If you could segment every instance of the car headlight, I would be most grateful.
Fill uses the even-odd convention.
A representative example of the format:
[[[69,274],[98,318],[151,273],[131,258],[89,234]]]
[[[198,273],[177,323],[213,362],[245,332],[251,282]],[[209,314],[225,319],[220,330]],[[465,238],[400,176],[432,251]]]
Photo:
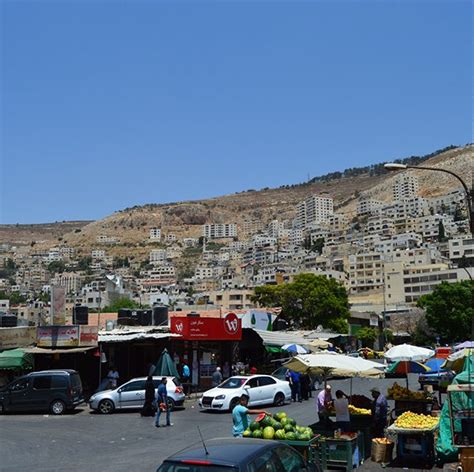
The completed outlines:
[[[214,398],[217,400],[221,400],[225,399],[225,395],[218,395],[218,396]]]

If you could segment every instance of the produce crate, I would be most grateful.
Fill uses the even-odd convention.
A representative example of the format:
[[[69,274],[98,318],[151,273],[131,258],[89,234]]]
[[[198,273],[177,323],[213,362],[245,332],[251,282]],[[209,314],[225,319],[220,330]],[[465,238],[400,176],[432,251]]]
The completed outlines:
[[[317,451],[316,462],[324,472],[328,470],[340,470],[345,472],[349,472],[360,465],[360,457],[356,457],[359,453],[358,436],[350,440],[346,439],[325,438],[319,440],[319,448],[315,450]]]
[[[305,460],[309,463],[314,463],[317,459],[317,450],[319,446],[319,437],[315,437],[308,441],[303,441],[281,440],[277,440],[280,442],[287,445],[291,446],[304,456]]]
[[[398,432],[397,443],[397,458],[403,463],[423,463],[433,465],[435,457],[434,450],[434,436],[432,432],[426,431],[421,431],[419,432],[404,433]]]

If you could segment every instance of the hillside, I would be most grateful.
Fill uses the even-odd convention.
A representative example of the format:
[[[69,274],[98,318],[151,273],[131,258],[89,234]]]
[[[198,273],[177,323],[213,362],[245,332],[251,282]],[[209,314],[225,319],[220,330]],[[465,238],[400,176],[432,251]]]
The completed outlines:
[[[391,184],[397,173],[380,173],[374,176],[369,169],[363,173],[349,177],[314,180],[308,183],[277,188],[243,192],[205,200],[163,204],[153,204],[125,209],[98,221],[61,223],[49,225],[0,225],[0,243],[8,241],[26,245],[34,241],[40,246],[47,246],[61,238],[61,242],[76,247],[80,252],[87,253],[90,249],[103,246],[96,242],[100,234],[119,238],[119,243],[107,249],[109,255],[130,255],[131,251],[137,256],[148,254],[152,246],[159,244],[147,242],[150,227],[161,227],[164,234],[172,233],[179,237],[199,237],[201,233],[201,225],[205,223],[215,223],[232,222],[241,226],[246,220],[257,220],[266,223],[274,219],[292,219],[295,215],[295,206],[299,201],[312,194],[328,195],[334,198],[337,210],[352,216],[355,209],[358,196],[365,196],[384,201],[391,201]],[[470,145],[449,150],[424,160],[423,165],[449,169],[464,176],[468,182],[472,182],[472,171],[474,160],[474,146]],[[459,187],[459,183],[455,179],[443,174],[434,172],[410,171],[418,174],[420,186],[420,195],[425,196],[439,195]]]

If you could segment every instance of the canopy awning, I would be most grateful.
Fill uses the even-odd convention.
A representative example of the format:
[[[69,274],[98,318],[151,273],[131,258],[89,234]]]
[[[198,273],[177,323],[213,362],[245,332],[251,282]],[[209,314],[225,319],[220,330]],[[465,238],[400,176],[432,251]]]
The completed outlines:
[[[0,353],[0,370],[26,370],[33,369],[34,364],[33,361],[33,356],[22,349],[12,349]]]
[[[259,336],[262,339],[264,346],[280,347],[289,344],[308,345],[312,347],[329,347],[330,343],[313,337],[311,338],[303,336],[300,332],[280,331],[273,331],[259,330],[252,328]]]
[[[101,343],[107,343],[124,342],[141,340],[154,339],[160,339],[173,337],[174,338],[180,338],[181,336],[177,334],[170,333],[156,332],[157,333],[149,332],[137,332],[135,333],[113,334],[99,333],[98,341]]]
[[[68,354],[81,353],[98,348],[93,346],[91,347],[65,348],[60,348],[54,349],[44,348],[38,347],[24,348],[24,351],[30,354]]]

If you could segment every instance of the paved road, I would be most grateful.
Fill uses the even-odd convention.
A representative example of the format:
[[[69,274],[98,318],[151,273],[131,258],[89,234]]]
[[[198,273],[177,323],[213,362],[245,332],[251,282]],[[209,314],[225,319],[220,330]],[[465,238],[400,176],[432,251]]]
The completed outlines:
[[[58,417],[47,415],[15,414],[0,416],[0,472],[20,472],[30,470],[37,472],[53,472],[66,470],[72,472],[112,471],[117,472],[144,471],[153,472],[165,457],[198,440],[197,425],[200,426],[204,438],[222,437],[231,435],[231,419],[228,413],[208,413],[200,411],[195,400],[186,401],[186,408],[175,412],[172,417],[173,427],[167,428],[154,428],[154,418],[143,418],[136,412],[118,413],[106,416],[90,413],[88,408],[79,409],[76,413]],[[306,402],[286,405],[283,409],[300,424],[305,425],[317,421],[314,399]],[[353,392],[368,395],[369,390],[374,384],[385,390],[394,381],[390,379],[382,380],[354,379]],[[349,391],[349,380],[331,382],[334,387]],[[368,471],[381,470],[381,465],[367,463],[359,470]],[[277,411],[270,407],[269,411]]]

